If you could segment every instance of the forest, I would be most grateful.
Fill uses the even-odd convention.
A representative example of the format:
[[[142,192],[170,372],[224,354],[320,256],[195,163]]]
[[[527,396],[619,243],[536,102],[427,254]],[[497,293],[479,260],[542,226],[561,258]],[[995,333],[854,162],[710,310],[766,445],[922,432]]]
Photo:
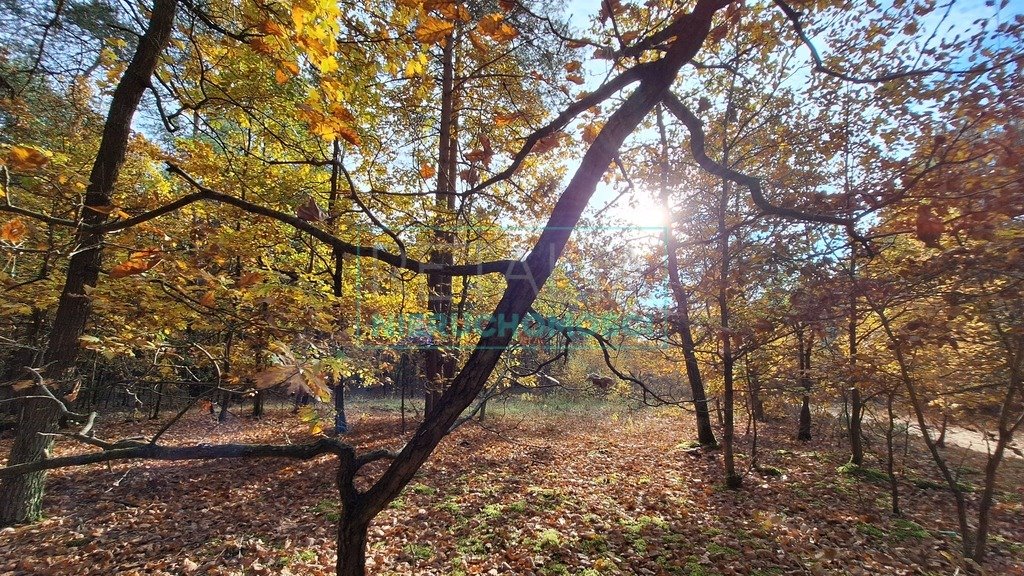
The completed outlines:
[[[751,575],[812,574],[1024,574],[1024,122],[1024,4],[1009,0],[371,0],[0,0],[0,574],[294,574]]]

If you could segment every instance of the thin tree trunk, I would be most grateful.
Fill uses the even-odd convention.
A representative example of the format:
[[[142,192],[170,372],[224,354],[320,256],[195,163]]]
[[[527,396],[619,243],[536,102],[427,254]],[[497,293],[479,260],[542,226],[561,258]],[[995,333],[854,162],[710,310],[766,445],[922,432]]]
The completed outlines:
[[[811,352],[812,346],[810,342],[811,337],[805,337],[805,329],[801,324],[797,329],[797,335],[799,351],[799,380],[804,392],[800,414],[797,439],[801,441],[808,441],[812,439],[812,432],[810,402],[809,394],[811,386],[810,370]]]
[[[863,410],[861,396],[859,388],[853,387],[850,391],[851,404],[850,413],[849,436],[851,448],[851,463],[862,467],[864,458],[863,447],[862,422]]]
[[[663,237],[667,255],[667,268],[670,286],[677,310],[670,323],[671,329],[680,336],[682,353],[695,411],[698,440],[702,446],[713,446],[717,444],[712,425],[705,388],[696,355],[696,348],[692,333],[692,326],[690,321],[688,296],[680,281],[678,255],[678,245],[672,225],[673,220],[669,202],[668,175],[669,170],[668,149],[668,141],[661,106],[658,106],[656,115],[661,141],[660,170],[660,198],[667,221],[664,228]]]
[[[894,439],[895,417],[893,405],[894,401],[894,391],[890,391],[887,398],[887,416],[888,420],[887,424],[886,441],[887,449],[886,468],[890,486],[891,504],[891,510],[893,515],[898,517],[902,515],[901,512],[899,498],[898,483],[894,469]]]
[[[81,218],[83,225],[92,227],[102,224],[106,217],[104,212],[91,207],[110,206],[115,183],[125,160],[132,120],[142,96],[157,65],[160,54],[170,38],[178,0],[156,0],[147,28],[112,97],[101,140],[86,192]],[[77,234],[77,249],[70,258],[65,283],[60,297],[44,359],[47,379],[52,382],[59,382],[73,377],[73,371],[80,349],[80,340],[92,308],[85,289],[96,285],[100,271],[103,234],[83,227]],[[52,401],[34,398],[24,401],[17,434],[7,465],[34,461],[45,457],[53,443],[53,437],[45,435],[55,430],[58,420],[58,408]],[[40,517],[45,480],[45,472],[36,472],[4,480],[0,485],[0,526],[35,521]]]

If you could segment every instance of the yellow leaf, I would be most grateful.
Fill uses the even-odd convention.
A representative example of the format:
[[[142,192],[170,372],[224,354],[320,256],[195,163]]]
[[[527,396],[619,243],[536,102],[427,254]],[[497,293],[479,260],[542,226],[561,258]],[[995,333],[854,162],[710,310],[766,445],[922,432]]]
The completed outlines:
[[[429,43],[442,42],[454,29],[454,24],[447,21],[429,16],[424,16],[420,18],[419,24],[414,33],[416,37],[420,42]]]
[[[313,435],[319,435],[323,434],[324,429],[323,422],[319,420],[315,421],[310,428],[310,433]]]
[[[413,59],[408,62],[405,67],[404,72],[404,76],[407,78],[412,78],[418,75],[423,72],[423,66],[417,60]]]
[[[49,162],[49,158],[41,151],[33,148],[20,146],[12,146],[9,151],[7,157],[6,162],[9,167],[15,170],[34,170],[42,167]]]
[[[27,226],[21,220],[17,218],[4,223],[2,227],[0,227],[0,239],[14,244],[19,242],[27,233]]]
[[[296,4],[292,6],[291,14],[294,28],[296,33],[299,34],[302,32],[308,13],[304,8]]]
[[[323,59],[319,63],[319,68],[322,73],[327,74],[337,71],[339,68],[338,62],[334,56],[329,56]]]
[[[582,136],[584,141],[589,144],[592,144],[596,139],[601,130],[601,126],[595,123],[592,123],[585,126],[583,132]]]

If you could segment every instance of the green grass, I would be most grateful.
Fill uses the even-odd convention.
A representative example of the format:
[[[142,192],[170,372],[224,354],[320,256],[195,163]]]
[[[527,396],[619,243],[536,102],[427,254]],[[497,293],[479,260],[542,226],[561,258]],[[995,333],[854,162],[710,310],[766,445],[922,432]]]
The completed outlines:
[[[421,561],[430,560],[434,555],[432,547],[428,545],[420,544],[410,543],[403,546],[403,552],[416,559]]]
[[[739,551],[733,548],[727,546],[723,546],[712,542],[707,545],[706,550],[710,555],[717,556],[735,557],[740,555]]]
[[[890,537],[897,541],[902,541],[913,538],[916,539],[922,539],[930,536],[929,532],[918,524],[912,521],[904,519],[894,519],[890,529]]]
[[[312,563],[317,561],[318,557],[316,550],[307,549],[303,549],[285,558],[283,562],[286,566],[295,563]]]
[[[534,549],[540,551],[552,548],[557,548],[561,546],[562,542],[562,535],[558,530],[548,528],[538,534],[534,542]]]
[[[873,482],[885,483],[889,482],[889,478],[886,473],[878,469],[857,465],[852,463],[848,463],[840,466],[836,469],[839,474]]]
[[[333,523],[339,521],[340,517],[340,505],[339,501],[332,499],[325,499],[317,503],[311,510],[315,514],[324,516],[329,521]]]
[[[886,532],[882,529],[872,524],[862,523],[858,523],[856,527],[857,531],[865,535],[883,539],[886,535]]]
[[[412,491],[413,493],[423,495],[432,495],[437,493],[437,489],[427,485],[419,483],[410,485],[408,489]]]
[[[504,506],[500,504],[490,504],[485,506],[481,511],[484,516],[490,519],[495,519],[499,518],[504,515]]]

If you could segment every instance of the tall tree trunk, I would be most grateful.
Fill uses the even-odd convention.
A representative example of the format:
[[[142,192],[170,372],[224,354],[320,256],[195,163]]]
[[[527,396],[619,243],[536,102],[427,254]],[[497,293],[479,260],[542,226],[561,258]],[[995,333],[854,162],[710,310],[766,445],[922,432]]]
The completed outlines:
[[[454,74],[455,66],[454,37],[450,33],[446,38],[442,52],[441,107],[436,182],[435,207],[440,217],[434,232],[435,247],[430,254],[430,262],[441,265],[450,265],[453,260],[452,248],[454,233],[448,228],[451,224],[450,218],[455,206],[455,175],[457,144],[457,116]],[[452,305],[453,284],[450,276],[438,274],[428,274],[428,308],[434,322],[433,339],[426,352],[425,365],[426,384],[424,414],[428,417],[435,409],[437,403],[454,374],[455,362],[450,350]]]
[[[854,244],[851,248],[850,261],[850,286],[848,320],[848,360],[849,378],[848,383],[851,401],[851,406],[849,424],[849,435],[851,451],[851,462],[859,466],[863,465],[863,448],[862,425],[863,409],[860,391],[858,387],[855,373],[858,344],[857,339],[857,299],[855,287],[857,269],[856,268],[856,247]]]
[[[91,227],[102,224],[106,217],[103,211],[91,208],[111,205],[114,186],[124,162],[133,118],[143,94],[157,65],[160,54],[170,38],[178,0],[156,0],[146,29],[112,96],[100,144],[86,191],[84,207],[80,216],[83,226],[77,233],[77,248],[70,259],[64,287],[60,297],[44,359],[47,380],[60,381],[72,378],[79,351],[79,341],[92,310],[85,288],[96,286],[101,264],[103,234],[92,231]],[[23,402],[17,435],[8,460],[8,465],[34,461],[45,457],[53,443],[53,437],[45,435],[56,430],[59,411],[52,401],[35,398]],[[0,485],[0,526],[33,521],[40,517],[45,478],[45,472],[36,472],[4,480]]]
[[[729,293],[731,266],[730,230],[727,225],[727,214],[731,192],[730,182],[723,178],[716,230],[719,242],[720,272],[717,297],[720,315],[720,338],[722,342],[723,399],[723,454],[726,477],[726,486],[730,488],[739,488],[742,484],[742,477],[736,472],[734,450],[735,425],[734,420],[735,403],[734,378],[734,365],[735,361],[732,345]],[[733,106],[733,87],[731,84],[727,99],[726,116],[722,133],[722,165],[730,165],[730,147],[728,137],[730,117],[729,111]]]
[[[760,396],[761,388],[758,376],[756,372],[750,368],[749,361],[749,352],[744,361],[744,366],[753,417],[756,422],[767,422],[767,418],[764,408],[764,402]]]
[[[660,168],[660,198],[667,221],[664,228],[663,237],[667,255],[667,268],[670,286],[676,306],[676,312],[670,323],[671,329],[680,336],[685,368],[690,388],[695,411],[698,440],[702,446],[714,446],[718,444],[712,427],[706,392],[697,360],[689,313],[689,305],[688,296],[680,281],[678,255],[678,243],[672,226],[673,218],[669,203],[668,174],[669,170],[668,151],[668,143],[663,116],[662,106],[658,106],[656,118],[661,141]]]

